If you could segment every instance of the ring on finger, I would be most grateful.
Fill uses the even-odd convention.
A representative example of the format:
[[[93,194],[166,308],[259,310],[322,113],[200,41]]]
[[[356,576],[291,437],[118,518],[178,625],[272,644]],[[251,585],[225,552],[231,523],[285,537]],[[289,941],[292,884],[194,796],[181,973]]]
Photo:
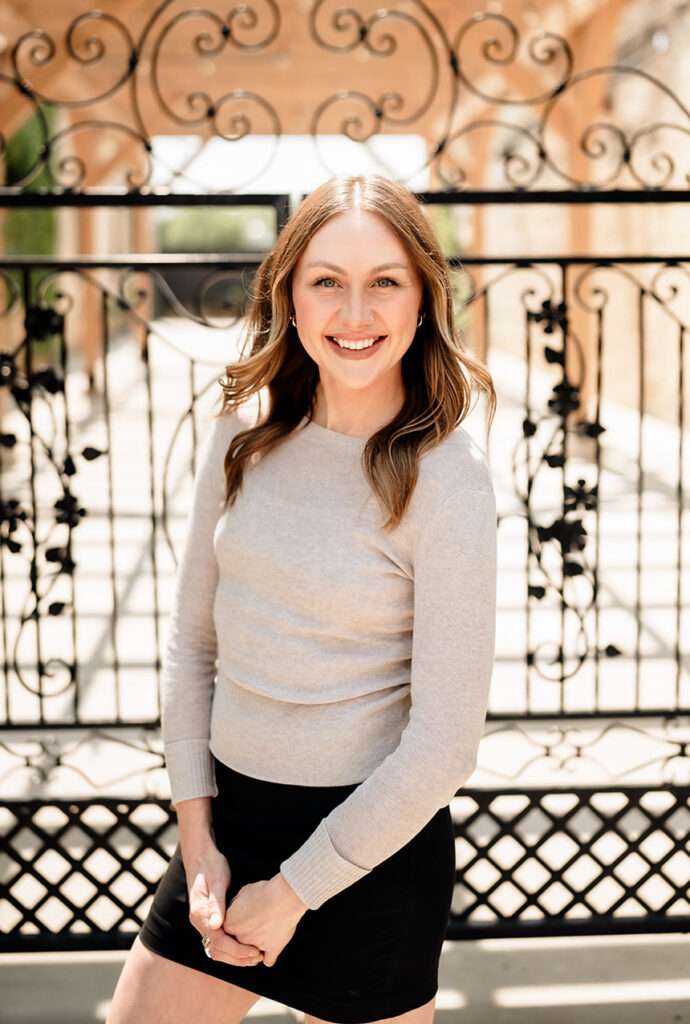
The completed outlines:
[[[213,959],[213,956],[210,947],[211,939],[209,935],[206,934],[202,936],[202,943],[206,956]]]

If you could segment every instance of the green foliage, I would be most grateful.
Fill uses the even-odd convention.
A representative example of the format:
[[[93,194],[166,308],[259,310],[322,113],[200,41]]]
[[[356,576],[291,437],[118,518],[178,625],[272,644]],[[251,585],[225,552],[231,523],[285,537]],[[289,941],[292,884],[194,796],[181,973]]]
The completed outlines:
[[[428,207],[428,213],[444,254],[447,259],[462,257],[462,251],[458,235],[458,231],[453,208],[446,205],[434,205]],[[455,270],[450,274],[453,296],[454,319],[463,334],[468,328],[469,318],[466,303],[469,293],[470,287]]]
[[[461,248],[459,243],[457,226],[455,221],[453,208],[446,205],[434,205],[429,207],[429,215],[441,245],[444,255],[448,258],[456,257],[461,255]]]
[[[44,136],[39,115],[34,113],[8,140],[5,156],[6,185],[19,185],[25,193],[54,188],[54,177],[46,162],[41,164],[40,155],[44,145]],[[57,242],[57,212],[49,209],[16,208],[7,211],[4,226],[4,247],[7,256],[50,256],[55,254]],[[41,341],[33,341],[32,348],[33,355],[43,357],[54,350],[54,340],[49,338]],[[30,290],[32,301],[40,282],[45,277],[46,271],[35,270],[30,272]],[[52,135],[56,116],[54,108],[46,105],[42,109],[47,124],[48,138]],[[21,288],[20,274],[16,271],[13,275],[18,287]],[[21,185],[28,175],[30,180]]]
[[[44,144],[43,132],[39,114],[34,112],[11,137],[8,142],[5,156],[7,185],[16,185],[35,168],[39,168],[31,181],[24,186],[24,191],[35,191],[41,188],[51,188],[54,183],[52,174],[47,164],[40,162],[39,157]],[[49,138],[55,123],[55,109],[49,105],[44,105],[41,109],[46,123]]]
[[[27,209],[9,210],[5,223],[5,247],[7,255],[52,255],[56,250],[56,211],[50,210]],[[19,183],[40,164],[39,158],[44,142],[39,115],[35,113],[20,127],[8,141],[5,159],[6,169],[6,183],[11,186]],[[28,183],[23,186],[24,191],[33,192],[54,187],[54,179],[49,167],[44,163]],[[47,106],[42,109],[48,126],[48,133],[52,133],[55,116],[54,108]]]
[[[159,224],[159,244],[161,252],[191,252],[210,253],[262,251],[270,247],[275,237],[275,215],[272,208],[242,207],[235,208],[195,207],[181,210]]]

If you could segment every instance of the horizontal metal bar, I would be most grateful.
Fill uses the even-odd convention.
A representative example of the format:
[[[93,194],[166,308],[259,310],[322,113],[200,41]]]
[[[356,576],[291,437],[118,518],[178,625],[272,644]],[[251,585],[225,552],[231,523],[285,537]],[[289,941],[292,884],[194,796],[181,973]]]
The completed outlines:
[[[148,207],[169,206],[174,207],[197,206],[269,206],[279,209],[289,206],[289,196],[285,194],[267,193],[188,193],[152,192],[68,191],[39,191],[33,192],[0,188],[0,208],[99,207]]]
[[[569,936],[640,934],[690,932],[690,915],[672,915],[650,914],[637,917],[619,917],[603,914],[591,920],[577,920],[554,917],[538,920],[499,921],[494,924],[467,923],[459,916],[451,913],[446,934],[447,941],[475,940],[493,938],[517,938]]]
[[[113,255],[105,257],[82,255],[75,257],[53,257],[24,255],[0,257],[0,269],[44,268],[69,270],[98,268],[109,269],[136,267],[145,270],[149,268],[184,267],[193,266],[215,268],[258,266],[267,253],[200,254],[196,253],[138,254]],[[610,254],[593,256],[544,254],[527,257],[523,255],[468,256],[448,257],[448,264],[454,267],[494,265],[514,265],[520,268],[549,265],[562,267],[579,265],[593,266],[660,264],[678,265],[690,262],[690,254],[668,254],[638,255]]]
[[[271,205],[277,207],[287,199],[283,194],[201,193],[178,193],[147,191],[42,191],[32,192],[7,189],[0,189],[0,208],[31,207],[35,208],[70,207],[155,207]],[[459,205],[515,205],[564,204],[571,205],[594,204],[598,205],[613,204],[690,203],[690,189],[609,189],[584,188],[568,190],[526,190],[522,189],[508,190],[456,190],[413,193],[420,201],[430,205],[446,204]]]
[[[6,936],[0,935],[0,954],[23,953],[72,953],[92,951],[103,952],[113,950],[126,950],[130,948],[138,931],[95,931],[88,933],[77,934],[69,933],[53,933],[48,931],[38,934],[17,933]]]
[[[81,733],[85,731],[108,730],[115,731],[138,730],[156,731],[160,729],[160,721],[138,720],[116,721],[101,720],[97,721],[71,722],[0,722],[0,737],[6,732],[23,732],[27,733],[27,739],[40,739],[53,732],[63,733],[73,731]]]
[[[567,721],[573,723],[580,722],[584,723],[603,720],[618,721],[634,721],[640,719],[658,719],[660,723],[671,721],[677,724],[679,719],[687,719],[690,725],[690,708],[680,708],[669,710],[661,708],[635,708],[627,710],[611,708],[603,710],[597,709],[590,712],[560,710],[549,712],[537,712],[533,711],[525,712],[503,712],[495,715],[487,713],[487,721],[498,723],[503,722],[556,722]]]
[[[235,266],[241,269],[248,266],[259,266],[266,253],[199,254],[195,252],[168,254],[164,253],[111,255],[106,257],[83,255],[73,258],[24,255],[13,257],[0,257],[0,268],[76,269],[111,269],[135,267],[145,270],[149,268],[186,267],[195,266],[226,269],[230,266]]]
[[[458,190],[446,192],[416,192],[417,199],[426,203],[436,205],[451,202],[458,206],[463,203],[489,205],[487,204],[548,205],[566,204],[570,205],[593,204],[597,205],[627,203],[637,204],[656,203],[690,202],[690,189],[612,189],[608,190],[585,187],[581,189],[550,190],[546,189],[532,190],[521,189],[511,190]]]

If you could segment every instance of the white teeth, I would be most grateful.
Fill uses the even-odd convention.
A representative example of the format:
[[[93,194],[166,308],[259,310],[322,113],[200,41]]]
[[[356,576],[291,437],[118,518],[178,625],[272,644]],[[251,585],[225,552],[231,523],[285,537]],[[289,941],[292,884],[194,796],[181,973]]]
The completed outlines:
[[[344,348],[358,350],[370,347],[376,342],[377,338],[363,339],[359,341],[345,339],[341,340],[333,338],[332,340],[341,347]]]

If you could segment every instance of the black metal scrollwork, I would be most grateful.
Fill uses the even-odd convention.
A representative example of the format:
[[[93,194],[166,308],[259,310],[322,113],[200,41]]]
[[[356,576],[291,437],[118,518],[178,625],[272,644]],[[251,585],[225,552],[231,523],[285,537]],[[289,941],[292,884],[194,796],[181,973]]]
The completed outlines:
[[[504,189],[521,192],[551,182],[578,189],[600,190],[630,183],[649,190],[688,186],[690,175],[677,169],[672,149],[658,150],[658,136],[686,138],[690,132],[690,109],[665,83],[637,66],[613,65],[577,70],[568,39],[546,30],[523,37],[515,23],[503,14],[484,12],[469,18],[452,34],[427,3],[412,0],[405,10],[380,8],[367,15],[329,0],[316,0],[302,22],[292,14],[290,41],[299,47],[313,42],[312,67],[352,79],[357,50],[367,55],[374,72],[384,60],[387,83],[404,82],[404,90],[388,84],[375,96],[358,86],[346,85],[305,110],[304,133],[310,133],[322,163],[321,133],[334,130],[362,146],[387,130],[416,129],[431,143],[428,158],[405,177],[433,168],[441,187],[457,190],[483,187],[462,146],[473,134],[489,132],[499,146]],[[226,60],[231,49],[261,58],[281,36],[281,9],[274,0],[238,5],[223,15],[209,7],[181,9],[176,0],[164,0],[137,32],[114,14],[93,9],[72,20],[59,41],[40,27],[25,33],[12,45],[10,71],[0,74],[0,81],[38,115],[41,141],[29,170],[13,188],[27,188],[46,164],[51,167],[59,190],[88,190],[89,169],[79,149],[80,136],[109,137],[126,155],[123,183],[129,192],[149,188],[154,170],[152,136],[185,129],[232,144],[260,131],[274,140],[260,173],[272,162],[283,129],[280,113],[265,97],[244,88],[222,88],[228,77],[209,62]],[[565,107],[595,80],[633,80],[651,89],[667,116],[631,128],[610,116],[580,128],[564,153],[558,138]],[[172,88],[169,52],[180,48],[187,53],[185,82],[201,77],[205,85]],[[511,95],[494,82],[497,73],[519,67],[525,84],[519,95]],[[47,103],[72,112],[72,123],[51,133],[41,107]],[[205,191],[232,192],[250,183],[229,181],[218,191],[191,179],[182,165],[166,167],[171,179],[185,180]],[[63,68],[80,75],[80,95],[59,91]],[[487,110],[463,121],[462,98],[475,97]],[[572,173],[571,158],[577,149],[591,172],[585,176]],[[415,53],[415,79],[407,75],[407,53]],[[216,92],[208,87],[207,65],[220,84]],[[429,138],[429,123],[442,124]],[[49,73],[59,83],[48,89]],[[119,119],[109,112],[115,103]]]
[[[263,117],[262,130],[277,139],[281,130],[278,115],[267,100],[246,90],[237,88],[213,97],[207,90],[191,89],[183,99],[184,113],[175,107],[167,98],[164,69],[169,65],[165,45],[187,40],[187,28],[205,21],[207,25],[192,36],[186,78],[193,76],[194,63],[219,57],[231,46],[247,54],[265,50],[280,32],[280,9],[274,0],[260,0],[268,10],[267,25],[253,42],[243,36],[257,27],[261,19],[255,7],[244,4],[235,7],[223,18],[210,9],[194,8],[171,13],[176,0],[166,0],[158,5],[136,37],[118,16],[98,10],[89,11],[72,20],[59,43],[42,28],[26,32],[13,43],[11,54],[11,74],[0,73],[0,82],[20,95],[38,117],[41,143],[28,170],[21,180],[13,182],[13,189],[29,187],[45,165],[51,168],[59,190],[84,190],[90,171],[78,149],[79,136],[111,137],[114,146],[126,153],[133,146],[137,156],[127,156],[124,180],[128,192],[149,188],[154,168],[152,134],[165,132],[166,120],[174,132],[183,126],[229,142],[236,142],[256,130],[248,113],[252,108]],[[49,77],[61,82],[60,64],[67,61],[70,75],[79,70],[82,89],[79,97],[59,93],[59,84],[48,90]],[[52,133],[41,108],[45,103],[72,112],[72,123]],[[148,91],[155,99],[156,124],[149,123],[142,96]],[[121,120],[99,114],[99,106],[107,101],[115,102],[122,115]],[[171,176],[182,176],[182,169],[170,167]],[[101,86],[99,80],[105,73],[113,79]],[[0,133],[0,150],[6,146],[8,140]],[[97,84],[89,90],[90,80]]]

